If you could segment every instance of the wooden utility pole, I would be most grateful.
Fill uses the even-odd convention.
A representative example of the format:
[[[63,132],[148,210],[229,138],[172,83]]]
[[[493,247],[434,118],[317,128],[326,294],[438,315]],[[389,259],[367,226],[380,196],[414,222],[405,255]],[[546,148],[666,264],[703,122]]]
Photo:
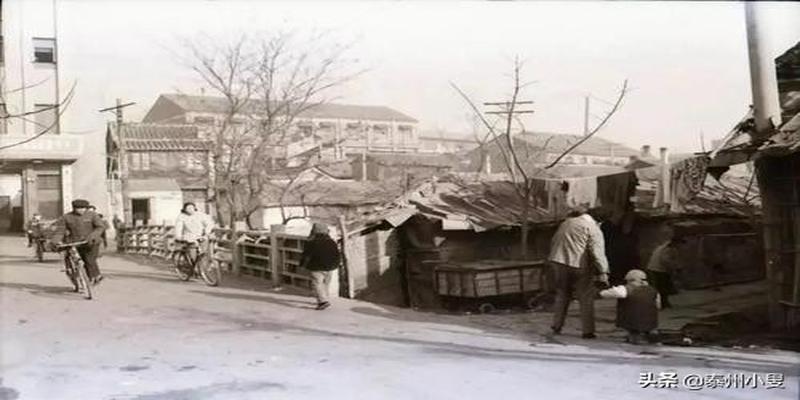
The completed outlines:
[[[98,112],[106,112],[113,111],[115,114],[115,128],[117,136],[118,145],[117,158],[119,169],[119,174],[123,211],[123,224],[133,224],[131,206],[129,198],[128,177],[128,170],[125,139],[124,138],[124,131],[122,130],[123,118],[123,108],[137,104],[133,102],[122,104],[121,99],[117,98],[115,106],[102,109]]]

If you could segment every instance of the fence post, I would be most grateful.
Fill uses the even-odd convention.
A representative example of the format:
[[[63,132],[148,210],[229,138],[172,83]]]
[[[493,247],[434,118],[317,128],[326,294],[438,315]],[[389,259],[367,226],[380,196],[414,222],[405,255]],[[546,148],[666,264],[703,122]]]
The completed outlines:
[[[279,237],[279,233],[283,233],[284,229],[283,225],[274,224],[270,226],[270,255],[269,259],[272,282],[274,286],[281,286],[282,282],[281,277],[283,271],[280,253]]]
[[[349,245],[349,239],[347,233],[346,219],[344,215],[339,215],[339,229],[341,237],[341,263],[339,273],[339,283],[340,281],[339,295],[348,298],[354,298],[353,287],[348,267],[347,252]]]
[[[232,228],[229,234],[230,234],[229,242],[230,242],[232,268],[233,272],[238,277],[240,274],[244,248],[236,234],[235,230]]]

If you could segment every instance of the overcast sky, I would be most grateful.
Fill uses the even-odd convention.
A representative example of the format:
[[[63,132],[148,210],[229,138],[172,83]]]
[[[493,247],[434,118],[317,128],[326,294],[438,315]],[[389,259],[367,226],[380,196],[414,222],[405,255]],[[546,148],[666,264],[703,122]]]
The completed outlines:
[[[526,61],[524,77],[535,82],[523,96],[534,101],[536,113],[525,121],[529,130],[581,133],[583,125],[583,97],[588,93],[610,101],[626,77],[633,88],[622,109],[600,136],[632,146],[668,146],[675,151],[699,150],[701,130],[708,140],[724,135],[746,111],[750,98],[743,3],[650,3],[395,1],[323,2],[144,0],[65,0],[59,7],[60,62],[64,87],[77,78],[77,97],[66,117],[72,132],[104,130],[103,119],[95,110],[112,104],[117,96],[139,104],[128,109],[126,119],[139,120],[160,93],[179,92],[200,94],[201,84],[172,54],[180,49],[180,39],[203,34],[222,38],[244,33],[269,30],[332,30],[335,40],[355,42],[351,55],[369,72],[340,90],[341,103],[387,105],[419,119],[421,128],[469,133],[468,109],[448,83],[455,82],[478,102],[504,100],[511,89],[509,75],[515,55]],[[800,3],[762,3],[770,22],[768,28],[770,51],[776,56],[800,40]],[[608,107],[600,101],[592,101],[593,114],[601,114]]]

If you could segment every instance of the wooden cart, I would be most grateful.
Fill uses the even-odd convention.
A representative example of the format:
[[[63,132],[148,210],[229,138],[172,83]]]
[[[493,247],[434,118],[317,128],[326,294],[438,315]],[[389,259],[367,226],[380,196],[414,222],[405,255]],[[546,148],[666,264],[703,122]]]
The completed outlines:
[[[521,304],[529,308],[536,308],[547,298],[546,275],[547,267],[544,261],[481,260],[461,263],[439,263],[434,270],[435,291],[440,296],[445,307],[452,310],[471,309],[486,313],[491,312],[503,305],[513,306]]]

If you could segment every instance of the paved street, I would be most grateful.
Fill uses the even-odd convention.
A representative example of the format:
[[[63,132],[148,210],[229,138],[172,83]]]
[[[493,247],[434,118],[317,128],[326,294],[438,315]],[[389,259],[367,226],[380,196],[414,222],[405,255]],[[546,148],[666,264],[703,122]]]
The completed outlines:
[[[570,334],[555,341],[535,333],[539,328],[517,331],[504,330],[464,316],[431,314],[378,306],[351,300],[338,300],[329,311],[313,311],[310,298],[269,289],[259,282],[233,282],[232,287],[209,288],[198,282],[179,282],[166,268],[140,264],[133,258],[107,255],[100,261],[107,278],[96,290],[96,300],[87,301],[70,292],[55,254],[43,263],[32,262],[20,238],[0,237],[0,283],[2,307],[2,353],[0,399],[475,399],[537,398],[584,399],[590,394],[596,399],[668,399],[691,398],[718,399],[798,399],[798,354],[764,350],[727,351],[718,349],[627,346],[607,339],[587,343]],[[639,377],[641,372],[676,372],[680,380],[689,374],[734,373],[755,374],[786,373],[786,389],[705,389],[692,392],[680,384],[674,389],[640,388]]]

